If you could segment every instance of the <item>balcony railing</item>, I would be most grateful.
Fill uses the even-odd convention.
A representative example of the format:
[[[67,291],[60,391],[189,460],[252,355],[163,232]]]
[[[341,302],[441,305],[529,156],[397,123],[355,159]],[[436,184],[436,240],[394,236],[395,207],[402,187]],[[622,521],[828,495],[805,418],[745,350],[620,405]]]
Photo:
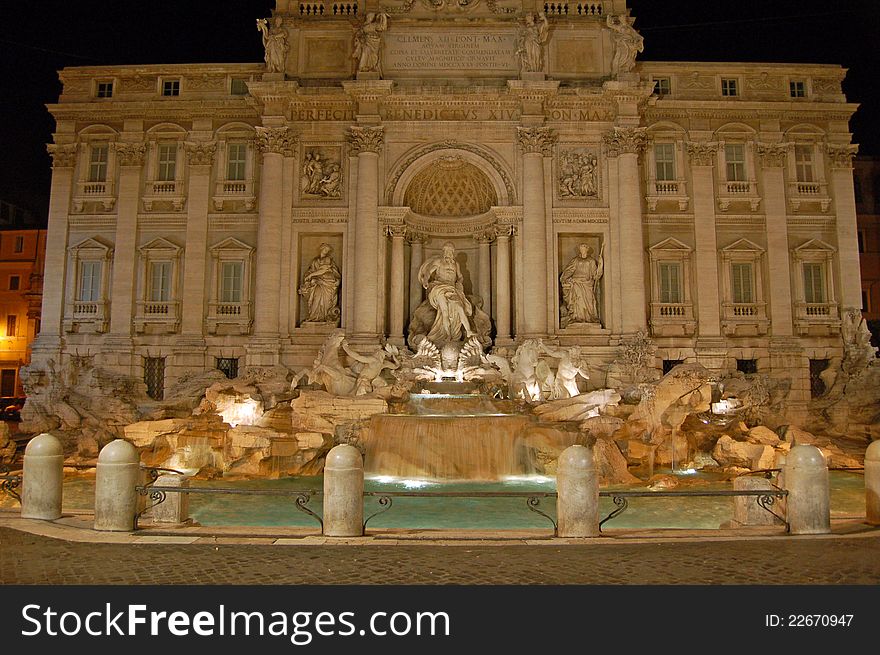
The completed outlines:
[[[604,2],[546,2],[544,5],[544,13],[551,16],[601,16],[605,14]]]
[[[687,308],[688,306],[683,303],[655,303],[656,315],[661,318],[684,318],[687,314]]]
[[[171,202],[176,211],[182,210],[185,198],[183,181],[179,180],[170,180],[168,181],[148,181],[145,186],[145,191],[143,199],[144,207],[146,211],[152,210],[154,202],[161,201]]]
[[[753,183],[749,181],[727,181],[725,184],[726,192],[731,195],[742,195],[744,196],[750,194],[753,190]]]
[[[693,318],[693,303],[663,303],[653,302],[651,306],[651,331],[656,336],[691,336],[695,331],[696,323]]]
[[[113,181],[84,181],[77,183],[76,194],[73,200],[74,210],[78,213],[84,211],[86,202],[99,203],[105,211],[111,211],[115,204],[115,191]]]
[[[752,211],[757,211],[761,200],[757,192],[757,183],[753,180],[742,181],[740,180],[723,180],[719,182],[718,206],[723,212],[728,210],[732,202],[748,202]]]
[[[68,307],[64,321],[64,328],[66,332],[106,332],[108,320],[107,302],[103,300],[95,301],[85,301],[75,300]]]
[[[722,326],[724,333],[728,336],[756,336],[766,334],[769,324],[766,315],[766,303],[762,302],[748,303],[738,303],[726,302],[722,304]]]
[[[222,211],[225,201],[243,201],[245,205],[245,209],[249,211],[254,209],[255,203],[255,199],[253,186],[253,181],[249,180],[228,180],[216,182],[214,197],[215,211]]]
[[[298,12],[300,16],[304,17],[341,16],[356,16],[358,13],[358,2],[339,2],[335,3],[323,2],[305,2],[299,4]]]
[[[648,193],[646,198],[650,211],[656,211],[658,203],[662,200],[666,200],[677,201],[681,212],[687,209],[689,201],[686,184],[685,180],[648,180]]]
[[[207,325],[209,333],[217,333],[219,325],[237,326],[241,334],[247,333],[250,329],[251,319],[249,302],[210,302],[208,310]]]
[[[138,332],[144,332],[147,325],[159,326],[163,326],[166,331],[172,332],[176,331],[179,324],[179,303],[176,301],[138,301],[137,306],[137,314],[135,320],[135,327]]]
[[[831,200],[828,195],[827,184],[823,182],[815,182],[795,181],[789,183],[789,201],[793,211],[798,211],[803,203],[819,203],[822,211],[825,212],[830,208]]]

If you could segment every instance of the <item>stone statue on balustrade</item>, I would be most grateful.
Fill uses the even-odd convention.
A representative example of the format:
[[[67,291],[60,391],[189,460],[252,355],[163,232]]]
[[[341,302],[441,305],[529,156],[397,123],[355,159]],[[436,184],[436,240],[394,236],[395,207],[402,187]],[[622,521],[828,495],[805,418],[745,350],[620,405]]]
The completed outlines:
[[[328,243],[322,243],[319,247],[319,253],[311,262],[300,286],[298,293],[306,298],[308,309],[306,322],[313,323],[331,323],[335,326],[338,322],[340,313],[338,305],[338,292],[341,282],[341,274],[336,264],[330,255],[332,248]]]
[[[548,37],[549,29],[548,21],[544,13],[541,12],[537,14],[529,13],[525,15],[523,24],[520,29],[516,52],[520,57],[523,72],[541,72],[543,68],[543,49]]]
[[[604,242],[597,259],[594,255],[594,249],[585,243],[578,245],[578,254],[565,267],[560,276],[563,298],[563,305],[561,309],[560,325],[563,329],[573,324],[600,324],[598,300],[600,282],[604,272]]]
[[[434,256],[423,263],[418,272],[419,282],[426,291],[426,299],[414,310],[409,330],[409,340],[411,347],[417,347],[422,340],[426,338],[438,347],[450,342],[460,342],[476,336],[484,346],[491,342],[489,335],[491,324],[489,317],[465,294],[461,269],[455,258],[455,248],[451,242],[446,242],[441,255]]]
[[[388,19],[386,14],[370,12],[366,15],[364,22],[357,29],[355,35],[353,57],[357,63],[357,72],[368,72],[381,73],[381,57],[382,35],[387,29]]]
[[[644,38],[632,27],[635,19],[623,15],[615,16],[609,15],[606,19],[606,24],[613,32],[612,36],[614,51],[611,68],[613,74],[628,73],[634,68],[637,54],[644,51]]]
[[[284,73],[289,46],[286,32],[283,26],[283,19],[279,16],[275,16],[270,29],[267,19],[256,19],[257,29],[262,33],[262,39],[265,52],[265,60],[268,72],[273,73]]]

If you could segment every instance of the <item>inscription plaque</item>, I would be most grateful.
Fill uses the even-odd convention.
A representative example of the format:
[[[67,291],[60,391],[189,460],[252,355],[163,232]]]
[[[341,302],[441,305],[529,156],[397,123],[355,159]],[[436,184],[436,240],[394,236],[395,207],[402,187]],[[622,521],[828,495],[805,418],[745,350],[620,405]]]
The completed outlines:
[[[422,74],[434,72],[463,71],[484,71],[496,74],[516,74],[518,70],[516,51],[517,34],[507,31],[485,31],[477,33],[470,31],[451,31],[445,30],[403,30],[389,31],[385,38],[384,51],[384,69],[386,73],[405,74]]]

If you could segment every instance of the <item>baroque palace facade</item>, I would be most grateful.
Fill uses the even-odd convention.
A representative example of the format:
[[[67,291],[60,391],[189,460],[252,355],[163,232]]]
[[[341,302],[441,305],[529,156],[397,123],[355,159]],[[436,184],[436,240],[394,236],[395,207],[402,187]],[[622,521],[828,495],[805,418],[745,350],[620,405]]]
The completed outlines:
[[[424,298],[419,267],[451,242],[467,298],[489,316],[493,346],[511,346],[534,336],[562,346],[578,345],[591,371],[590,388],[600,387],[623,342],[642,331],[652,340],[657,371],[684,360],[721,372],[739,370],[792,379],[791,401],[809,400],[811,377],[843,356],[841,327],[861,305],[850,118],[856,109],[840,91],[845,72],[839,66],[635,61],[644,46],[624,0],[548,3],[531,0],[366,0],[344,3],[278,1],[273,17],[259,21],[253,38],[263,38],[267,60],[258,64],[163,65],[66,68],[60,100],[49,108],[58,125],[50,151],[53,167],[42,326],[33,357],[54,365],[82,355],[120,373],[143,376],[155,397],[186,372],[219,367],[231,375],[247,366],[308,366],[328,333],[341,326],[354,348],[406,343],[412,315]],[[578,256],[585,269],[588,312],[562,282]],[[311,302],[309,274],[323,270],[321,302]]]

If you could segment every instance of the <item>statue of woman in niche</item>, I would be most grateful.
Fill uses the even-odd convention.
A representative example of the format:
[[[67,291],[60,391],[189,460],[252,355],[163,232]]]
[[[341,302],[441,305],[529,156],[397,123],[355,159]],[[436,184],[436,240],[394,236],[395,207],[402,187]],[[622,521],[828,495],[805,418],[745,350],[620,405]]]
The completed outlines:
[[[357,62],[357,72],[376,72],[381,73],[380,64],[380,53],[382,42],[382,33],[387,30],[387,15],[383,13],[368,12],[364,21],[355,34],[355,44],[353,57]]]
[[[522,70],[528,72],[540,72],[543,67],[543,47],[546,42],[549,30],[548,21],[544,13],[541,12],[537,14],[529,13],[524,16],[524,25],[520,28],[519,40],[516,53],[520,55]]]
[[[637,54],[644,51],[644,38],[633,28],[634,18],[629,18],[623,15],[617,16],[608,15],[606,19],[607,26],[613,30],[614,55],[612,61],[612,73],[617,74],[630,72],[634,67]]]
[[[329,244],[323,243],[319,247],[319,254],[312,260],[300,286],[298,293],[306,298],[309,307],[306,322],[337,323],[340,315],[338,305],[338,291],[341,281],[341,273],[330,255],[332,249]]]
[[[601,248],[598,259],[593,256],[594,249],[585,243],[578,245],[578,254],[566,266],[559,277],[562,288],[564,304],[562,308],[560,326],[564,328],[573,323],[600,323],[597,299],[599,284],[604,272],[604,242]]]
[[[283,27],[283,21],[280,16],[276,16],[273,20],[272,27],[269,27],[267,19],[257,19],[257,28],[262,34],[262,39],[265,51],[265,60],[267,67],[269,73],[283,73],[285,69],[286,60],[289,48],[286,32]]]

